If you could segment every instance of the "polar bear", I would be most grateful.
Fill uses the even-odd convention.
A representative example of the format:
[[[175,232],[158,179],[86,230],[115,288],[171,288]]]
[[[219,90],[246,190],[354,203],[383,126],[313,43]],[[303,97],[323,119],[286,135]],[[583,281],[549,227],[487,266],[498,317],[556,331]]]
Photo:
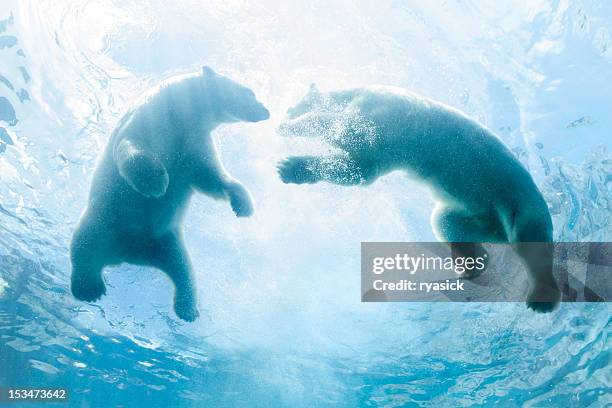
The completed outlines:
[[[191,195],[195,190],[214,198],[228,200],[237,217],[249,217],[253,211],[252,199],[247,189],[227,173],[219,158],[210,133],[221,123],[264,121],[269,118],[269,111],[256,98],[251,90],[215,72],[210,67],[204,67],[201,72],[172,78],[151,90],[121,119],[113,132],[93,178],[88,205],[74,233],[71,244],[71,290],[75,298],[86,301],[96,301],[106,292],[101,270],[106,266],[124,262],[155,267],[166,273],[175,285],[174,309],[179,318],[188,321],[194,321],[199,315],[191,263],[185,247],[182,232],[182,221]]]
[[[526,266],[531,286],[527,299],[527,306],[542,313],[553,310],[558,302],[560,294],[552,273],[552,224],[547,205],[527,170],[518,162],[512,154],[488,129],[451,107],[397,88],[379,86],[322,93],[312,84],[307,96],[287,112],[287,119],[277,128],[280,136],[320,137],[339,150],[338,154],[319,156],[292,156],[279,163],[278,170],[282,182],[297,184],[327,182],[346,186],[367,185],[389,172],[400,169],[428,186],[437,204],[431,218],[431,223],[438,240],[450,242],[511,242]],[[526,242],[539,242],[539,245],[520,245]],[[476,251],[484,253],[484,248],[478,244]],[[458,243],[454,249],[462,249]]]

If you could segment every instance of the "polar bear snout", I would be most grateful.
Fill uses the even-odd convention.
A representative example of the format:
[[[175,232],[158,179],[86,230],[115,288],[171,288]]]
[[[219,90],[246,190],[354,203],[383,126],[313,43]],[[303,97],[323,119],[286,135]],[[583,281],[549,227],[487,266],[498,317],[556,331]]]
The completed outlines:
[[[258,103],[250,110],[252,111],[248,113],[247,118],[248,121],[253,123],[262,121],[266,120],[270,118],[270,113],[268,109],[262,104]]]
[[[294,136],[294,134],[291,130],[290,124],[286,122],[284,122],[277,126],[276,131],[277,134],[283,137],[289,137]]]
[[[270,115],[269,111],[261,102],[254,100],[228,109],[227,114],[229,118],[228,122],[244,122],[255,123],[269,119]]]

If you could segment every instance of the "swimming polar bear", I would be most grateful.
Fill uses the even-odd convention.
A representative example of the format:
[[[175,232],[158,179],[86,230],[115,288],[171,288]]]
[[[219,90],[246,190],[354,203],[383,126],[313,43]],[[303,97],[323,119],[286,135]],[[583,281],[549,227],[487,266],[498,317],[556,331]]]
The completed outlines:
[[[269,112],[256,98],[251,90],[215,72],[210,67],[204,67],[201,72],[172,78],[150,91],[120,120],[113,133],[94,175],[88,205],[74,233],[71,245],[71,291],[78,300],[91,301],[99,299],[107,291],[101,273],[105,266],[125,262],[155,267],[166,273],[175,285],[174,310],[180,318],[187,321],[194,321],[199,316],[191,263],[183,241],[182,222],[190,197],[195,190],[214,198],[228,200],[237,217],[249,217],[253,211],[252,199],[247,189],[227,173],[219,158],[210,133],[220,124],[236,122],[258,122],[269,118]]]
[[[518,162],[512,154],[488,129],[451,107],[397,88],[373,87],[321,93],[312,84],[307,96],[287,113],[287,120],[278,127],[280,136],[319,137],[340,150],[338,154],[322,156],[292,156],[279,163],[278,170],[282,182],[297,184],[327,182],[346,186],[371,184],[380,177],[395,170],[401,170],[428,186],[438,204],[431,215],[431,223],[438,240],[450,242],[511,242],[526,266],[531,286],[527,299],[527,306],[539,312],[547,312],[556,308],[560,295],[552,273],[552,224],[547,205],[527,170]],[[539,245],[521,245],[526,242],[544,243]],[[481,253],[487,252],[479,244],[476,250]]]

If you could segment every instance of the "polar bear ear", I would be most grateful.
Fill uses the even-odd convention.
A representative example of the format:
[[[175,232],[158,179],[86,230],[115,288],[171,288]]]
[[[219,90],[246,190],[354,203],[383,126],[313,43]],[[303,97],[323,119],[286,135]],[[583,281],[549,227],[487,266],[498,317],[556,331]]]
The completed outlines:
[[[203,65],[202,71],[205,76],[209,76],[213,77],[216,74],[213,69],[206,65],[204,67]]]
[[[309,89],[308,93],[311,95],[319,95],[320,93],[320,92],[317,87],[315,83],[311,83],[309,87]]]

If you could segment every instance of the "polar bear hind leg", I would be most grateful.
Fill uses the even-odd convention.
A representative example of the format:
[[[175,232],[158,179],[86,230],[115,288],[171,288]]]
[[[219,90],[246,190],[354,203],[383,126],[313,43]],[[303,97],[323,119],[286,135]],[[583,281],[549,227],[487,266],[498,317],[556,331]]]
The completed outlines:
[[[468,256],[483,257],[487,259],[488,255],[481,243],[485,243],[506,242],[506,237],[502,224],[498,222],[496,215],[492,214],[481,214],[479,215],[471,214],[462,209],[455,208],[451,206],[438,205],[432,214],[431,223],[433,229],[436,236],[440,241],[449,242],[454,256]],[[468,271],[461,276],[470,280],[480,275],[486,268],[479,271],[476,270]],[[460,243],[472,243],[472,245],[463,245]]]
[[[506,236],[503,225],[498,220],[496,214],[472,214],[463,209],[455,208],[451,206],[438,205],[432,214],[431,221],[432,226],[436,235],[441,241],[456,242],[507,242]]]
[[[553,275],[553,262],[552,225],[548,211],[544,204],[543,206],[529,207],[518,209],[514,208],[501,210],[500,215],[507,233],[509,242],[513,244],[514,250],[522,259],[527,270],[531,285],[527,300],[527,306],[537,312],[551,312],[557,305],[560,298],[560,292]]]
[[[71,244],[71,291],[74,297],[80,300],[89,302],[97,300],[106,293],[106,288],[102,276],[102,271],[105,266],[109,264],[108,247],[98,229],[89,225],[87,221],[83,219],[74,235]]]
[[[196,291],[191,262],[183,241],[181,232],[171,232],[166,235],[158,239],[152,244],[150,257],[149,260],[152,266],[159,269],[168,275],[175,287],[174,306],[175,311],[178,317],[189,322],[196,320],[199,316],[197,305]]]

